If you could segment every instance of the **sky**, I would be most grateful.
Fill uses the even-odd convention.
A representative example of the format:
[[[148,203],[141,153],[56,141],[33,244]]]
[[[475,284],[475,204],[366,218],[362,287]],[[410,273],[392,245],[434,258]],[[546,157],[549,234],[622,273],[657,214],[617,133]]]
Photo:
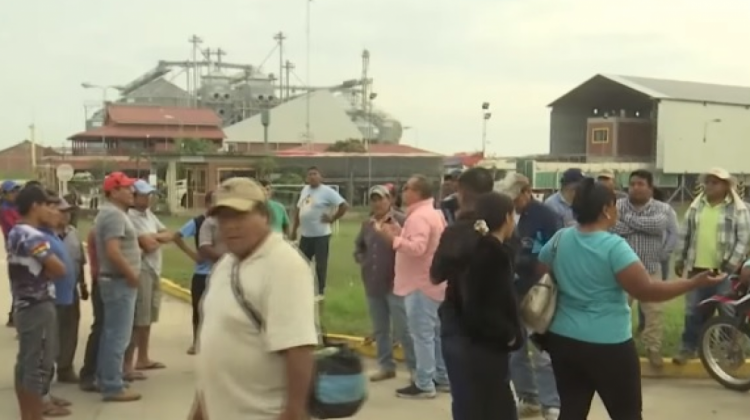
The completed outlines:
[[[632,0],[625,2],[579,0],[314,0],[310,5],[311,85],[330,85],[361,76],[361,50],[369,49],[377,105],[411,128],[405,132],[401,142],[444,153],[482,149],[482,102],[489,102],[492,116],[487,125],[488,153],[504,156],[548,152],[550,102],[598,73],[630,75],[750,86],[750,58],[745,54],[750,36],[750,1]],[[224,60],[259,65],[274,47],[273,35],[282,30],[287,36],[286,57],[296,65],[296,73],[305,80],[306,0],[142,0],[116,1],[88,0],[28,0],[4,6],[0,18],[0,49],[4,54],[0,86],[0,149],[29,137],[29,124],[35,123],[38,142],[51,146],[63,146],[68,136],[84,129],[84,105],[101,100],[99,91],[81,89],[82,82],[110,85],[127,83],[155,66],[159,59],[186,60],[190,54],[189,36],[196,34],[205,40],[203,46],[227,50]],[[278,57],[271,57],[263,70],[277,73]]]

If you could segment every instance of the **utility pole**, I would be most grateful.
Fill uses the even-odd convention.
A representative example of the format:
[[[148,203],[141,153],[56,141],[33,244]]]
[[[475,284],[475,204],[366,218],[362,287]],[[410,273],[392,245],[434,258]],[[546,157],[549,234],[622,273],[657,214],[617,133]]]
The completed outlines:
[[[216,66],[217,64],[217,69],[220,68],[220,67],[222,63],[222,56],[226,55],[226,51],[220,48],[218,48],[215,52],[215,54],[217,59]]]
[[[295,67],[295,65],[288,60],[287,60],[285,65],[284,68],[285,69],[286,87],[285,98],[287,99],[291,96],[290,83],[290,76],[291,72]]]
[[[208,63],[209,72],[213,71],[213,63],[212,59],[214,54],[212,49],[211,48],[207,48],[203,50],[202,49],[201,53]]]
[[[278,97],[283,99],[284,85],[284,51],[283,49],[284,45],[284,41],[287,39],[283,32],[281,31],[274,35],[273,39],[277,41],[279,53],[279,93]]]
[[[192,45],[192,66],[193,72],[192,83],[193,87],[192,92],[192,96],[191,98],[196,108],[198,105],[198,86],[199,82],[198,59],[199,46],[203,43],[202,39],[196,35],[192,35],[192,37],[188,40]]]
[[[482,105],[482,146],[481,144],[482,158],[486,157],[487,137],[487,124],[492,115],[489,109],[491,104],[488,102],[483,102]]]

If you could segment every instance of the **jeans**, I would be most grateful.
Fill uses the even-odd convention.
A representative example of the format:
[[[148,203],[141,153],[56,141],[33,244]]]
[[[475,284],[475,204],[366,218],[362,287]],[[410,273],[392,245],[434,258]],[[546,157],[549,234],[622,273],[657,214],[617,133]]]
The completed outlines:
[[[93,312],[93,321],[85,348],[85,353],[82,367],[79,374],[80,382],[92,384],[95,382],[97,370],[99,349],[99,344],[101,340],[101,336],[104,317],[102,301],[97,280],[92,282],[91,296],[90,296]]]
[[[373,333],[377,349],[377,358],[380,369],[384,371],[391,372],[396,370],[396,365],[393,356],[393,350],[394,338],[401,344],[404,354],[407,367],[412,373],[416,368],[416,364],[412,339],[407,327],[407,319],[404,298],[390,293],[382,296],[367,296],[368,305],[373,328]]]
[[[548,353],[540,351],[534,346],[529,346],[529,340],[524,340],[523,347],[510,355],[510,377],[517,395],[519,399],[541,404],[543,408],[560,408],[560,403],[555,378],[552,368],[551,361]]]
[[[123,391],[124,387],[123,378],[123,364],[124,354],[130,342],[133,329],[137,289],[129,286],[124,279],[100,279],[98,281],[103,306],[104,319],[99,348],[98,367],[98,381],[102,394],[106,397],[116,395]]]
[[[421,390],[429,392],[435,390],[435,383],[448,385],[448,376],[442,354],[440,331],[440,322],[438,316],[438,308],[441,303],[430,298],[418,290],[411,293],[405,297],[405,305],[408,323],[408,328],[413,341],[416,360],[416,368],[414,378],[415,385]]]
[[[718,294],[728,292],[731,288],[731,284],[728,278],[717,286],[705,287],[694,290],[685,295],[685,308],[684,327],[682,335],[682,351],[687,352],[696,352],[698,348],[698,344],[700,334],[703,324],[707,321],[706,314],[699,311],[698,305],[702,301]],[[700,271],[694,270],[688,274],[689,278],[695,275]]]
[[[319,295],[324,295],[326,283],[329,254],[330,235],[318,237],[307,237],[301,236],[299,244],[299,248],[308,260],[314,260],[318,287],[317,291]]]
[[[442,347],[446,365],[451,384],[452,410],[452,420],[516,420],[518,416],[515,402],[509,380],[509,357],[507,353],[498,352],[476,344],[461,334],[452,334],[442,336]]]

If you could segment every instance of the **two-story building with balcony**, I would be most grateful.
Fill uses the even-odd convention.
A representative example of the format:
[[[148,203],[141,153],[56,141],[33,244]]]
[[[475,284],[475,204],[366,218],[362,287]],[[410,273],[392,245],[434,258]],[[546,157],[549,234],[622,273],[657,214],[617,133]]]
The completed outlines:
[[[213,110],[200,108],[148,106],[138,105],[108,104],[103,124],[68,137],[71,142],[70,153],[55,159],[73,166],[76,171],[97,170],[105,161],[109,170],[124,170],[129,171],[149,169],[149,156],[167,153],[173,154],[180,153],[188,141],[202,141],[205,153],[214,153],[220,150],[225,136],[221,126],[222,120]]]

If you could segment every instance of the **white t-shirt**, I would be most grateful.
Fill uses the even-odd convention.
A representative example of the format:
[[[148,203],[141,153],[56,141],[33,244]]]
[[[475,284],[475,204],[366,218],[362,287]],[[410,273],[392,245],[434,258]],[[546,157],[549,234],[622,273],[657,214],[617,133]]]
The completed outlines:
[[[166,229],[162,222],[158,218],[150,209],[146,209],[144,212],[131,208],[128,213],[138,236],[145,235],[151,235],[156,234]],[[142,258],[142,262],[148,266],[159,276],[162,271],[162,252],[161,246],[149,253],[144,252]]]
[[[279,352],[286,349],[317,344],[315,309],[314,276],[310,265],[293,245],[283,239],[280,234],[272,234],[253,255],[241,262],[240,275],[246,298],[262,316],[266,330],[260,331],[238,303],[231,289],[231,270],[236,258],[229,253],[216,264],[202,302],[202,320],[196,364],[197,387],[203,398],[204,408],[209,419],[234,420],[276,420],[284,408],[287,389],[285,361]]]

